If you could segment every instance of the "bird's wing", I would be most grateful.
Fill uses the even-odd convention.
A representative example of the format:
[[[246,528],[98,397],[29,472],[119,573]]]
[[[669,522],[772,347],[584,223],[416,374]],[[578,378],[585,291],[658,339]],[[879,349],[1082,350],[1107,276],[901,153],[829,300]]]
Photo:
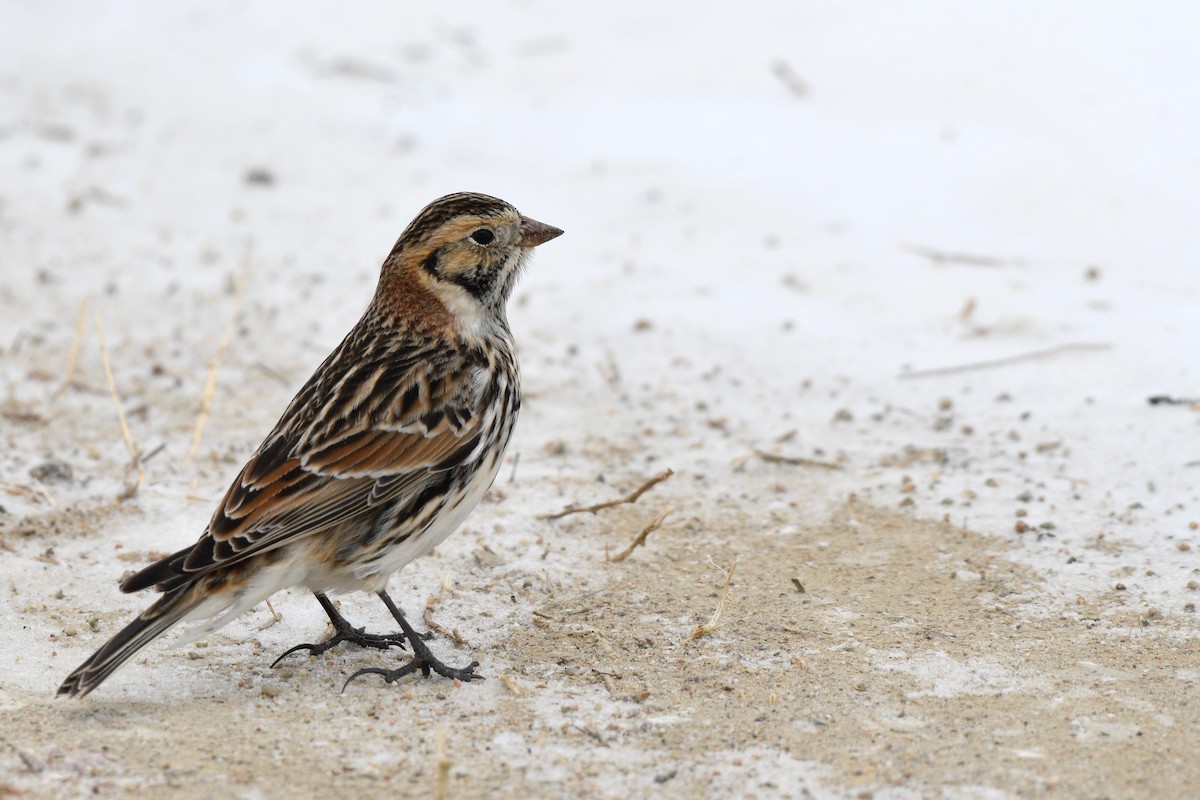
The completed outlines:
[[[222,500],[197,544],[144,569],[121,585],[126,592],[154,585],[164,588],[277,547],[286,542],[366,513],[422,484],[432,473],[472,462],[482,452],[483,411],[493,399],[488,370],[482,361],[447,347],[438,352],[387,358],[354,366],[335,381],[323,376],[324,366],[295,399],[276,428],[247,463]]]

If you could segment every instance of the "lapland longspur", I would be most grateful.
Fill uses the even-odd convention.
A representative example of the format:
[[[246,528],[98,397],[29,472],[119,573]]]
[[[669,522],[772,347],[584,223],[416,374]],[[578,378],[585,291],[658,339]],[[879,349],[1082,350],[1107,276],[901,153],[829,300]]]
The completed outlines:
[[[560,235],[563,231],[523,216],[507,202],[483,194],[459,193],[443,197],[426,206],[407,227],[384,262],[375,295],[362,318],[308,380],[232,484],[197,542],[125,579],[120,588],[127,593],[153,587],[163,595],[69,675],[57,691],[59,695],[86,696],[138,650],[180,621],[207,620],[200,632],[215,630],[285,587],[302,586],[312,591],[332,621],[335,633],[324,643],[294,647],[319,653],[343,641],[380,649],[408,644],[414,656],[396,670],[366,669],[353,674],[381,673],[388,682],[417,671],[470,681],[477,678],[476,663],[454,669],[437,660],[386,592],[388,577],[447,538],[473,509],[495,478],[521,406],[515,344],[506,319],[506,303],[532,248]],[[327,594],[357,590],[377,593],[402,629],[391,635],[368,634],[351,626],[337,611]]]

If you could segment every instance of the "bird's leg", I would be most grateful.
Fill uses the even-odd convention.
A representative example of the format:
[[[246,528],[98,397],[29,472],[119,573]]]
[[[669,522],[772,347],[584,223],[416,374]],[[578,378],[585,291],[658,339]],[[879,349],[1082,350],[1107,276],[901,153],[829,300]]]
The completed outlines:
[[[483,680],[485,677],[474,672],[479,662],[473,661],[464,668],[449,667],[434,657],[422,637],[414,631],[399,609],[384,590],[377,593],[398,622],[413,651],[413,658],[402,667],[392,670],[387,670],[380,668],[364,668],[351,675],[344,684],[343,688],[356,678],[365,674],[375,674],[382,675],[386,683],[391,683],[409,674],[419,671],[427,677],[433,672],[448,678],[464,681]]]
[[[316,598],[328,615],[334,630],[334,634],[324,641],[316,644],[308,643],[298,645],[284,652],[271,666],[275,666],[286,657],[300,650],[308,650],[312,656],[319,655],[342,642],[349,642],[364,647],[385,650],[395,646],[404,649],[405,633],[400,632],[391,634],[367,634],[363,628],[354,628],[338,611],[326,595],[320,592],[314,592]]]

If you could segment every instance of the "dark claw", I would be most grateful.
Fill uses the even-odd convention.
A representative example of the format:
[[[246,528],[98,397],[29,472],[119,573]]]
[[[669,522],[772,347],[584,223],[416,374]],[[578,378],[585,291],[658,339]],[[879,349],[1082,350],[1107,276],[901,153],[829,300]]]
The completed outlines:
[[[455,668],[445,668],[445,671],[439,671],[439,674],[452,679],[457,679],[465,682],[469,682],[473,680],[485,680],[485,676],[475,673],[475,670],[480,664],[476,661],[472,661],[467,667],[459,669]]]
[[[271,664],[272,669],[286,657],[300,650],[308,650],[311,656],[317,656],[332,648],[342,642],[349,642],[363,647],[386,650],[394,646],[405,650],[405,637],[403,633],[385,634],[368,634],[364,632],[364,628],[352,628],[347,625],[344,629],[335,625],[335,633],[328,639],[318,644],[306,643],[297,645],[286,651]]]
[[[479,666],[478,661],[472,661],[466,668],[455,668],[447,666],[434,656],[425,642],[432,637],[432,633],[418,634],[407,621],[398,607],[384,591],[378,591],[378,595],[388,608],[402,629],[403,635],[411,647],[413,656],[408,663],[394,670],[387,670],[375,667],[361,669],[352,674],[343,685],[342,692],[354,680],[362,675],[375,674],[383,676],[385,683],[390,684],[418,670],[427,678],[434,672],[449,679],[467,682],[475,680],[483,680],[484,676],[475,673],[475,668]],[[321,605],[325,605],[329,602],[325,600]],[[332,620],[335,614],[329,613]]]
[[[350,682],[363,675],[368,674],[377,674],[384,677],[385,683],[389,684],[408,674],[414,672],[419,666],[415,659],[408,664],[400,668],[393,670],[388,670],[380,668],[364,668],[357,671],[350,676],[343,685],[342,690],[343,694]]]
[[[316,655],[316,650],[320,645],[305,643],[294,646],[283,653],[269,666],[273,669],[285,658],[295,652],[305,649],[310,650],[312,655]]]
[[[420,671],[425,677],[429,677],[432,671],[444,677],[469,682],[475,680],[485,680],[484,676],[474,672],[480,662],[472,661],[466,668],[455,668],[445,665],[430,654],[416,655],[406,664],[394,670],[388,670],[376,667],[359,669],[347,679],[342,688],[343,693],[350,682],[363,675],[374,674],[383,676],[385,683],[390,684],[407,675]]]

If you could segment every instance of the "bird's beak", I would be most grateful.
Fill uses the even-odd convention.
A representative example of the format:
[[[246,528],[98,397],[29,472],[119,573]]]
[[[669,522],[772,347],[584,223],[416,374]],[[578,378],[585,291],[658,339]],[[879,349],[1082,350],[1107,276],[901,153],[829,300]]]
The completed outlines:
[[[535,247],[563,234],[562,230],[521,215],[521,237],[517,243],[522,247]]]

